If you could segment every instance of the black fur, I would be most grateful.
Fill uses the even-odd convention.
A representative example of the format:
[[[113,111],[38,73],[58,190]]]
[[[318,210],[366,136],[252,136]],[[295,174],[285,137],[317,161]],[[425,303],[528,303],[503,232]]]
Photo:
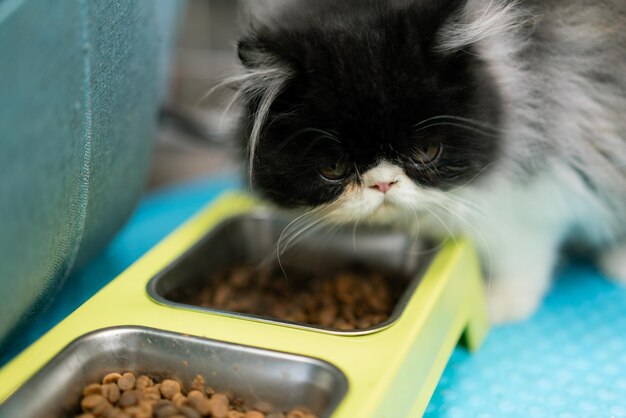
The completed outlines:
[[[283,206],[317,205],[335,200],[350,182],[359,182],[359,175],[384,159],[402,166],[409,177],[422,186],[445,189],[469,182],[495,159],[498,153],[497,128],[489,132],[448,124],[418,130],[436,122],[418,125],[426,119],[440,115],[450,115],[481,121],[493,128],[498,126],[500,105],[498,95],[483,65],[470,50],[444,56],[436,50],[437,32],[462,6],[461,1],[405,0],[316,0],[300,2],[272,22],[252,27],[239,41],[239,55],[244,66],[253,67],[269,62],[291,68],[293,74],[283,91],[274,101],[259,140],[254,160],[252,177],[254,188]],[[319,165],[340,158],[348,159],[350,173],[343,181],[328,181],[318,174]],[[410,156],[428,144],[442,144],[441,156],[430,166],[422,167],[412,162]],[[247,132],[248,136],[258,102],[249,99],[246,108]]]

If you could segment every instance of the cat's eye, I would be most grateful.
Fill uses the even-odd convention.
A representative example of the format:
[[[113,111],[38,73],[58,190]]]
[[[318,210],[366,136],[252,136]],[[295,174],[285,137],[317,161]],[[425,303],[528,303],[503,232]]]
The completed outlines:
[[[319,165],[318,170],[319,174],[325,179],[331,181],[338,181],[344,178],[348,173],[349,169],[349,165],[346,159],[342,158],[335,161],[328,161],[323,163]]]
[[[439,144],[427,144],[422,146],[417,147],[413,152],[411,158],[414,163],[420,166],[426,166],[430,165],[436,161],[440,157],[442,150],[442,146]]]

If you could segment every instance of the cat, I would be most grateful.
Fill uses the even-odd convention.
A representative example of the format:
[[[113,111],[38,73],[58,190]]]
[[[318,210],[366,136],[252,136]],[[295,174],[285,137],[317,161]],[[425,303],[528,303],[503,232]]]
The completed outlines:
[[[481,256],[486,275],[489,316],[494,323],[524,320],[536,310],[548,290],[561,247],[571,242],[593,255],[606,275],[626,283],[626,2],[617,0],[283,0],[250,23],[238,40],[237,49],[243,72],[226,81],[236,86],[235,100],[241,100],[243,112],[241,124],[247,152],[246,160],[251,188],[281,207],[302,209],[305,219],[322,219],[331,223],[372,222],[438,237],[471,236]]]

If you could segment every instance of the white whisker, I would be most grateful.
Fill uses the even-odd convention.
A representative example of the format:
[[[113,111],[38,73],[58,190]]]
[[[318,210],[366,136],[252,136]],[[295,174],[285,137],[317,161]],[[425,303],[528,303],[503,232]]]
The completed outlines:
[[[317,210],[314,208],[290,221],[281,232],[277,241],[276,248],[276,254],[278,259],[280,259],[280,252],[281,242],[283,238],[289,229],[291,227],[295,224],[304,219],[309,216]]]
[[[279,251],[282,256],[288,248],[293,245],[297,244],[302,238],[303,234],[309,231],[317,225],[318,225],[325,220],[323,216],[304,226],[297,231],[294,232],[288,239],[281,250]]]
[[[472,231],[474,236],[479,239],[482,245],[484,250],[482,255],[487,257],[487,275],[486,279],[487,283],[487,293],[489,294],[491,287],[491,273],[493,269],[493,260],[491,251],[486,239],[480,231],[469,222],[469,221],[452,209],[452,207],[444,204],[440,202],[433,202],[438,206],[449,213],[464,224],[468,228]]]
[[[450,122],[440,122],[436,123],[433,123],[425,126],[421,126],[419,129],[415,130],[416,133],[433,127],[440,126],[451,126],[460,128],[479,133],[486,136],[494,136],[495,134],[473,126],[460,123]]]
[[[428,122],[434,121],[445,120],[443,121],[449,120],[467,123],[472,124],[480,128],[485,129],[491,130],[495,132],[499,131],[499,129],[492,127],[489,123],[482,121],[474,119],[463,117],[451,115],[439,115],[425,119],[413,126],[413,128],[417,128],[422,125]]]
[[[500,160],[495,160],[485,165],[482,169],[463,184],[457,186],[453,189],[448,190],[448,193],[452,193],[457,192],[463,189],[469,185],[480,176],[485,173],[488,169],[497,164]]]

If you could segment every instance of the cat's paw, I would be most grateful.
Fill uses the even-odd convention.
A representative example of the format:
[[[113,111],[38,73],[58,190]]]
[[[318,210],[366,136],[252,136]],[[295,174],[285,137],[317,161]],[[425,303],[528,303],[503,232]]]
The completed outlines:
[[[487,294],[487,305],[490,322],[495,325],[506,323],[521,322],[529,318],[537,310],[543,299],[544,291],[539,291],[534,287],[517,284],[511,284],[505,281],[496,281],[488,287]]]
[[[626,286],[626,246],[623,246],[605,251],[598,259],[598,265],[604,275],[613,280]]]

